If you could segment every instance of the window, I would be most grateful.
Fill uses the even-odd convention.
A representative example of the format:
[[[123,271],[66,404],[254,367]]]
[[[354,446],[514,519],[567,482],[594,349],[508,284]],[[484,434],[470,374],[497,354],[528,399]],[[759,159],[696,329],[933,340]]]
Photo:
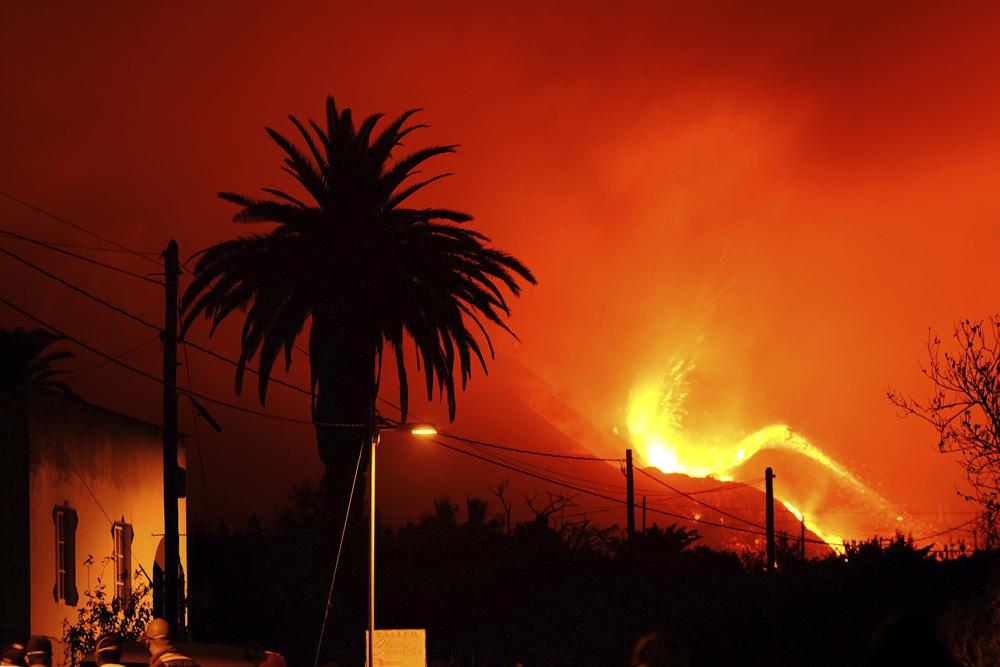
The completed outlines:
[[[113,524],[112,528],[115,592],[115,596],[121,605],[125,606],[130,602],[132,589],[131,584],[131,546],[133,535],[132,526],[124,521],[124,516],[120,521]]]
[[[56,603],[61,601],[71,606],[76,606],[78,596],[75,581],[75,539],[78,520],[76,511],[69,507],[68,501],[61,506],[56,506],[53,510],[53,518],[55,537],[55,581],[53,591],[53,596]]]

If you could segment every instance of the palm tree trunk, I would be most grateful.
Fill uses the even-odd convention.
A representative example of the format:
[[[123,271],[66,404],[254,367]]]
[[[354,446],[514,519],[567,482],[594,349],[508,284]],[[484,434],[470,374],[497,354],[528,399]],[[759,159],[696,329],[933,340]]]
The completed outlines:
[[[362,470],[366,469],[369,456],[367,449],[371,439],[376,391],[375,362],[376,348],[374,336],[368,335],[365,327],[353,322],[345,327],[345,319],[314,317],[310,341],[312,373],[316,387],[315,415],[318,452],[324,467],[323,483],[329,492],[346,496],[350,488],[359,450],[364,447]]]
[[[351,499],[342,563],[335,589],[330,621],[340,632],[332,633],[325,651],[360,662],[363,632],[366,622],[366,541],[367,516],[365,479],[368,468],[376,392],[375,363],[376,346],[373,337],[358,334],[365,329],[358,325],[357,318],[349,319],[331,317],[323,318],[314,316],[310,340],[312,373],[316,386],[315,411],[314,418],[319,456],[324,466],[322,489],[329,522],[338,533]],[[359,475],[352,497],[350,492],[360,451],[361,457]]]

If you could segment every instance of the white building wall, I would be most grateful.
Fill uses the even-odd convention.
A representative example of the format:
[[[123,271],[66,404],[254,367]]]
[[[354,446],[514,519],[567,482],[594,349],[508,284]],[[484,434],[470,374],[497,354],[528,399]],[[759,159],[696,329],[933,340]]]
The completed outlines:
[[[76,620],[77,609],[86,602],[85,591],[94,589],[100,578],[109,594],[114,594],[114,565],[109,559],[113,552],[112,522],[123,520],[134,528],[131,559],[133,583],[148,582],[143,574],[133,574],[141,567],[152,579],[154,559],[163,533],[162,450],[161,432],[156,427],[74,400],[53,396],[33,395],[29,414],[30,462],[30,517],[31,589],[31,633],[61,638],[63,619]],[[53,509],[66,503],[78,513],[75,550],[77,607],[53,599],[56,571],[55,528],[52,517]],[[182,498],[179,505],[180,561],[187,573],[186,504]],[[179,447],[178,464],[185,466],[183,447]],[[62,647],[54,645],[55,658],[61,658]],[[84,563],[92,555],[91,565]]]

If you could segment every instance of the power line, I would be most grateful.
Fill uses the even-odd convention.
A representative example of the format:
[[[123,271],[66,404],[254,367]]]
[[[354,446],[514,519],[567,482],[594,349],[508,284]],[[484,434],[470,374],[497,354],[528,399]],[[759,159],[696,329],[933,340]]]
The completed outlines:
[[[978,517],[968,520],[950,528],[922,537],[913,539],[913,543],[929,540],[944,535],[948,533],[955,532],[962,529],[966,526],[975,522],[980,518]]]
[[[134,321],[158,332],[162,332],[160,327],[60,277],[24,258],[1,247],[0,252],[25,265],[46,277]],[[577,460],[603,462],[622,462],[622,458],[607,458],[562,454],[517,448],[464,437],[459,435],[442,432],[442,436],[470,444],[529,455],[570,460]],[[189,345],[199,351],[236,367],[241,366],[238,362],[196,343],[188,342]],[[270,381],[303,394],[313,396],[311,391],[276,378],[268,377]],[[219,403],[242,410],[275,418],[281,418],[280,416],[263,413],[219,401]],[[259,372],[245,366],[243,367],[259,377]],[[130,275],[148,280],[144,277],[126,271]],[[380,399],[394,407],[399,408],[385,399]],[[34,241],[23,236],[25,240]],[[150,281],[161,285],[158,281]]]
[[[122,359],[128,356],[154,342],[160,340],[160,334],[157,335],[117,355],[115,359]],[[92,367],[74,374],[64,379],[63,382],[70,382],[106,366],[112,363],[110,360],[105,360],[100,363]]]
[[[431,439],[434,443],[451,450],[515,472],[602,499],[617,503],[621,506],[627,506],[626,501],[545,476],[494,460],[484,456],[454,446],[439,440]],[[740,527],[670,512],[653,507],[647,507],[647,511],[656,514],[666,516],[686,522],[749,534],[761,536],[766,536],[766,531]],[[846,547],[847,543],[837,542],[829,542],[821,539],[805,538],[806,543],[822,545],[830,548],[837,547]]]
[[[148,255],[152,253],[145,254],[134,250],[117,242],[102,236],[90,230],[85,227],[72,222],[38,206],[0,190],[0,195],[22,206],[34,211],[60,223],[88,235],[123,251],[155,264],[159,267],[159,262]]]
[[[60,217],[1,191],[0,194],[18,203],[98,238],[117,247],[117,249],[99,248],[69,244],[60,244],[42,241],[4,230],[0,230],[0,235],[18,239],[37,244],[111,270],[161,286],[163,282],[135,273],[80,255],[59,249],[54,246],[60,246],[104,250],[134,254],[147,259],[144,255],[158,255],[158,253],[142,253],[130,249],[118,243],[95,234]],[[52,279],[105,306],[150,328],[161,331],[159,327],[78,287],[34,264],[4,249],[0,249],[15,259]],[[187,341],[194,349],[238,367],[237,362],[195,343]],[[312,392],[303,388],[270,376],[269,381],[310,396]],[[259,375],[259,373],[249,367],[245,367],[251,374]],[[159,261],[151,260],[158,265]]]
[[[662,494],[668,498],[672,498],[696,495],[733,491],[742,488],[755,485],[763,481],[763,478],[758,478],[742,482],[732,482],[717,486],[684,493],[675,492],[670,494]]]
[[[193,432],[201,475],[201,484],[206,501],[205,503],[210,526],[213,522],[211,509],[211,498],[209,495],[206,480],[206,473],[203,458],[203,446],[200,436],[197,409],[193,401],[189,401],[191,409],[191,416]],[[188,385],[188,390],[193,392],[193,384],[190,366],[187,343],[183,343],[184,359],[184,363]]]
[[[601,462],[624,462],[625,458],[607,458],[588,456],[570,455],[511,447],[485,441],[469,438],[448,432],[440,431],[440,436],[466,443],[472,445],[477,445],[493,449],[502,450],[528,455],[571,460],[577,460]],[[394,409],[402,415],[402,407],[381,396],[376,396],[377,400]],[[292,347],[308,359],[312,358],[308,351],[297,345]],[[309,391],[293,385],[287,385],[296,390],[313,395]],[[407,412],[421,421],[429,421],[410,411]],[[231,363],[235,363],[228,359],[222,359]]]
[[[78,248],[81,247],[69,244],[60,244],[43,241],[5,230],[0,229],[0,236],[15,240],[19,240],[37,245],[52,251],[60,253],[103,268],[147,282],[163,287],[163,283],[148,276],[140,274],[82,255],[63,249],[62,246]],[[88,246],[84,246],[85,248],[95,249]],[[123,252],[121,251],[115,250],[115,252]]]
[[[239,367],[239,362],[198,344],[185,339],[183,342],[196,350],[213,358],[231,365],[235,367]],[[307,396],[312,396],[312,392],[305,388],[282,380],[269,375],[269,381],[277,384]],[[255,376],[260,376],[259,372],[248,365],[244,365],[245,371]]]
[[[513,459],[503,454],[495,453],[492,455],[511,464],[542,472],[550,475],[572,480],[588,485],[590,489],[595,490],[607,489],[618,490],[619,486],[569,474],[561,471],[557,471],[543,466]],[[468,445],[486,454],[486,448],[473,444]]]
[[[682,520],[733,531],[762,536],[766,536],[766,532],[738,526],[726,525],[726,524],[669,512],[653,507],[647,507],[647,512],[663,515]],[[814,542],[829,546],[829,544],[820,540],[814,540]]]
[[[623,505],[627,505],[626,501],[592,491],[567,483],[496,461],[467,450],[462,449],[436,439],[431,439],[434,443],[451,450],[521,474],[545,481],[589,495]],[[654,508],[647,508],[648,511],[688,522],[757,535],[765,535],[765,532],[710,521],[703,519],[681,515]]]
[[[17,254],[0,247],[0,253],[8,256],[41,274],[86,297],[140,324],[158,331],[161,331],[160,327],[124,309],[109,302],[78,286],[17,255]]]
[[[26,310],[21,308],[0,295],[0,302],[18,313],[87,350],[117,365],[158,384],[162,384],[162,379],[135,367],[114,356],[104,352],[59,329]],[[467,455],[506,469],[625,506],[625,501],[560,480],[526,470],[513,465],[506,464],[438,440],[432,440],[437,444],[448,449]],[[192,391],[178,390],[183,394],[238,411],[276,420],[307,425],[347,428],[367,428],[368,424],[354,423],[332,423],[301,419],[266,413],[235,404]],[[648,511],[688,522],[763,536],[762,532],[686,516],[650,507]],[[819,540],[806,539],[807,542],[834,546],[834,544]]]
[[[485,447],[529,455],[562,459],[601,462],[615,462],[620,463],[625,460],[622,458],[605,458],[589,456],[562,454],[517,448],[482,441],[445,432],[438,432],[442,436],[468,444],[472,444]]]
[[[98,234],[83,226],[79,225],[40,207],[1,190],[0,195],[18,204],[74,229],[113,246],[119,251],[128,253],[159,266],[159,262],[151,256],[157,253],[142,253]],[[8,301],[0,296],[0,301],[16,311],[74,342],[88,350],[103,357],[110,363],[114,363],[156,382],[162,383],[161,379],[123,362],[120,358],[109,355],[43,322],[39,319]],[[4,253],[51,278],[109,308],[146,326],[159,330],[157,326],[83,290],[6,250],[0,249]],[[341,424],[317,422],[313,420],[305,420],[275,415],[258,411],[193,392],[188,390],[187,394],[229,408],[256,415],[289,422],[336,427],[361,427],[366,425],[360,424]],[[604,459],[596,457],[583,457],[517,449],[482,441],[476,441],[449,434],[443,432],[442,436],[476,445],[541,456],[548,456],[556,458],[601,461],[621,461],[621,459]],[[145,276],[130,272],[71,253],[65,253],[116,271],[157,284],[162,284]],[[8,232],[6,236],[36,243],[56,251],[57,244],[44,242]],[[231,361],[211,351],[192,344],[196,349],[226,361]],[[734,530],[743,530],[735,527],[699,520],[695,521]],[[435,441],[444,446],[479,458],[487,459],[463,450]],[[737,519],[746,522],[746,520],[727,513],[712,506],[705,504],[709,508]],[[112,248],[98,248],[82,246],[75,246],[86,249],[112,251]],[[661,511],[657,512],[687,520],[689,518]],[[653,477],[644,471],[640,469],[643,473],[671,489],[667,484]],[[570,485],[553,480],[549,480],[572,489]],[[527,471],[519,471],[524,474],[539,477]],[[690,497],[688,494],[675,490],[678,494]],[[307,352],[296,346],[295,348],[309,356]],[[306,391],[292,385],[286,385],[301,391]],[[585,493],[596,495],[592,492],[579,489]],[[69,244],[58,244],[67,247],[73,247]],[[288,384],[278,381],[277,384]],[[504,464],[493,462],[498,465]],[[921,539],[928,539],[932,536]]]
[[[496,453],[492,455],[498,459],[511,465],[534,470],[553,476],[574,480],[578,483],[588,485],[590,490],[600,491],[601,488],[617,490],[617,486],[582,477],[577,476],[535,464],[516,460],[504,454]],[[476,444],[470,444],[470,446],[484,453],[485,447],[481,447]],[[385,420],[390,424],[394,423],[393,420]],[[471,442],[480,442],[474,440]]]
[[[5,254],[50,279],[61,284],[66,287],[142,325],[161,333],[161,328],[157,325],[134,314],[129,311],[106,300],[64,279],[4,248],[0,248],[0,253]],[[239,363],[197,343],[184,341],[196,350],[237,367]],[[270,381],[307,395],[311,395],[310,391],[271,376]],[[258,372],[249,367],[245,367],[250,373],[259,376]]]
[[[0,297],[0,302],[29,319],[89,351],[149,380],[159,384],[163,383],[162,379],[135,367],[74,337],[44,321],[40,318],[14,304],[5,298]],[[302,419],[267,413],[242,406],[196,392],[179,389],[178,393],[183,394],[238,411],[280,421],[315,426],[322,426],[340,428],[368,428],[369,424],[355,423],[343,423],[323,422]]]
[[[67,248],[97,252],[101,252],[125,254],[131,254],[131,251],[105,247],[45,240],[30,238],[8,230],[3,230],[0,234],[6,235],[46,246],[46,247],[53,246],[60,248]],[[135,251],[151,257],[159,257],[161,253],[160,251]]]
[[[487,457],[449,444],[440,440],[431,438],[431,441],[438,445],[459,453],[476,458],[491,464],[541,480],[556,484],[592,496],[624,505],[625,501],[563,481],[558,480],[523,469],[516,466],[491,459]]]
[[[659,479],[640,467],[635,467],[639,472],[656,482],[673,491],[707,508],[720,514],[742,522],[757,528],[764,529],[764,526],[723,510],[680,490],[664,481]]]
[[[612,507],[605,507],[587,510],[566,514],[560,517],[562,519],[571,519],[579,517],[585,517],[591,514],[599,514],[623,509],[621,505],[617,505]]]

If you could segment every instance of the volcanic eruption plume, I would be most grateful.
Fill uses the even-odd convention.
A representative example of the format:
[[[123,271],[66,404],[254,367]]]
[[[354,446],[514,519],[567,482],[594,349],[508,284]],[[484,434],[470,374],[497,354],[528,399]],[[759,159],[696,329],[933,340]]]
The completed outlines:
[[[757,476],[753,474],[740,475],[752,459],[767,451],[791,453],[793,457],[783,457],[790,483],[783,485],[779,498],[783,505],[812,531],[833,546],[843,542],[842,534],[853,533],[856,538],[861,527],[857,521],[842,518],[852,512],[843,509],[841,518],[824,518],[825,531],[812,516],[830,511],[832,507],[850,507],[878,522],[876,528],[894,530],[896,523],[902,520],[888,501],[843,465],[825,453],[815,444],[783,423],[770,424],[742,437],[733,437],[730,431],[696,433],[685,427],[686,406],[692,387],[691,373],[695,368],[694,359],[674,356],[660,380],[639,384],[632,392],[627,414],[628,435],[639,456],[649,465],[665,473],[677,473],[696,478],[712,477],[724,481]]]

